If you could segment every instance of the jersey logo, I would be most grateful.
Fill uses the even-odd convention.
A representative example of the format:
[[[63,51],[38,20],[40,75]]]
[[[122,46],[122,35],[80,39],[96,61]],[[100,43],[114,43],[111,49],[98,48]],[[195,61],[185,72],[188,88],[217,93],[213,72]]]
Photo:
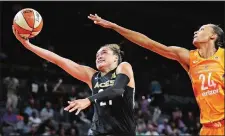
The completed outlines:
[[[116,73],[114,72],[111,77],[111,79],[116,78]]]
[[[109,80],[103,83],[99,83],[97,82],[94,87],[95,88],[99,88],[99,87],[103,88],[111,86],[115,85],[114,84],[115,80]]]

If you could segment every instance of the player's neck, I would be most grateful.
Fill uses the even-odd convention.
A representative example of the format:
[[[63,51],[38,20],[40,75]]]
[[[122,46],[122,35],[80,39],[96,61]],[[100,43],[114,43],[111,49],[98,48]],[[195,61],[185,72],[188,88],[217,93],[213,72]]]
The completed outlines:
[[[209,43],[204,43],[203,46],[202,44],[198,50],[199,55],[203,58],[208,58],[214,55],[216,52],[217,51],[214,45],[215,44]]]
[[[101,72],[101,76],[104,76],[105,75],[116,68],[116,66],[112,66],[112,67],[107,68],[102,71]]]

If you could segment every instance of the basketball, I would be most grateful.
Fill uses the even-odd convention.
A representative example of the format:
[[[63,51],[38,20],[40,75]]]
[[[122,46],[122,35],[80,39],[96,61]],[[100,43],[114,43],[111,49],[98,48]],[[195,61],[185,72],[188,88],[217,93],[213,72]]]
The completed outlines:
[[[30,8],[26,8],[21,10],[15,15],[13,22],[13,25],[15,29],[21,37],[26,38],[32,38],[36,36],[41,32],[43,25],[43,20],[41,16],[36,10]]]

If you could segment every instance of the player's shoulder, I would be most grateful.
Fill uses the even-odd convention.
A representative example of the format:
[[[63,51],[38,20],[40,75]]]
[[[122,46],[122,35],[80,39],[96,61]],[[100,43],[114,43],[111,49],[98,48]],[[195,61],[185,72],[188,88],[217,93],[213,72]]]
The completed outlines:
[[[223,59],[220,60],[224,61],[224,50],[225,52],[224,48],[222,48],[220,47],[217,54],[218,57],[223,58]]]
[[[124,69],[132,69],[132,67],[130,63],[128,62],[122,62],[118,65],[117,69],[123,68]]]
[[[189,50],[189,53],[190,57],[197,56],[198,54],[198,49],[191,49],[193,50]]]
[[[130,66],[132,65],[128,62],[124,62],[126,61],[122,62],[117,66]]]
[[[224,50],[224,47],[219,47],[219,49]]]
[[[219,50],[221,50],[222,53],[224,53],[224,48],[220,47]]]
[[[127,73],[127,72],[131,74],[132,73],[133,73],[132,67],[130,63],[126,62],[121,62],[118,66],[116,70],[116,73],[122,73],[120,72],[124,73],[123,72]]]

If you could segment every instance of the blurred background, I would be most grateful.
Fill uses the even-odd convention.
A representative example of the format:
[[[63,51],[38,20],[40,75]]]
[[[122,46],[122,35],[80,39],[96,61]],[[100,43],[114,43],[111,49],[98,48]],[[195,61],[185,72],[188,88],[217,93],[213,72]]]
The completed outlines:
[[[192,45],[194,31],[198,30],[201,25],[211,23],[219,25],[224,30],[224,17],[225,13],[224,2],[165,2],[167,1],[155,2],[151,1],[147,2],[105,2],[101,1],[95,2],[0,2],[0,70],[0,135],[34,135],[47,136],[54,135],[63,136],[67,135],[74,136],[78,136],[91,135],[90,125],[93,112],[92,106],[77,116],[72,113],[64,112],[63,107],[67,106],[67,101],[87,97],[92,93],[86,84],[74,78],[58,67],[42,59],[26,49],[17,41],[12,32],[12,24],[15,14],[20,10],[24,8],[32,8],[38,11],[42,16],[44,23],[41,33],[36,37],[30,40],[30,42],[41,47],[52,51],[62,56],[70,59],[80,64],[89,66],[95,68],[95,55],[98,49],[105,44],[110,43],[115,43],[120,44],[122,49],[125,53],[124,60],[130,63],[133,67],[136,83],[136,96],[135,115],[137,123],[136,135],[159,135],[163,134],[172,136],[188,134],[197,135],[201,126],[199,123],[199,111],[193,93],[191,83],[187,74],[183,68],[176,62],[162,57],[152,52],[142,48],[130,42],[112,30],[102,28],[93,24],[93,22],[86,17],[91,13],[96,13],[101,17],[133,30],[138,31],[157,41],[170,46],[180,46],[191,50],[196,48]],[[11,94],[9,98],[9,91]]]

